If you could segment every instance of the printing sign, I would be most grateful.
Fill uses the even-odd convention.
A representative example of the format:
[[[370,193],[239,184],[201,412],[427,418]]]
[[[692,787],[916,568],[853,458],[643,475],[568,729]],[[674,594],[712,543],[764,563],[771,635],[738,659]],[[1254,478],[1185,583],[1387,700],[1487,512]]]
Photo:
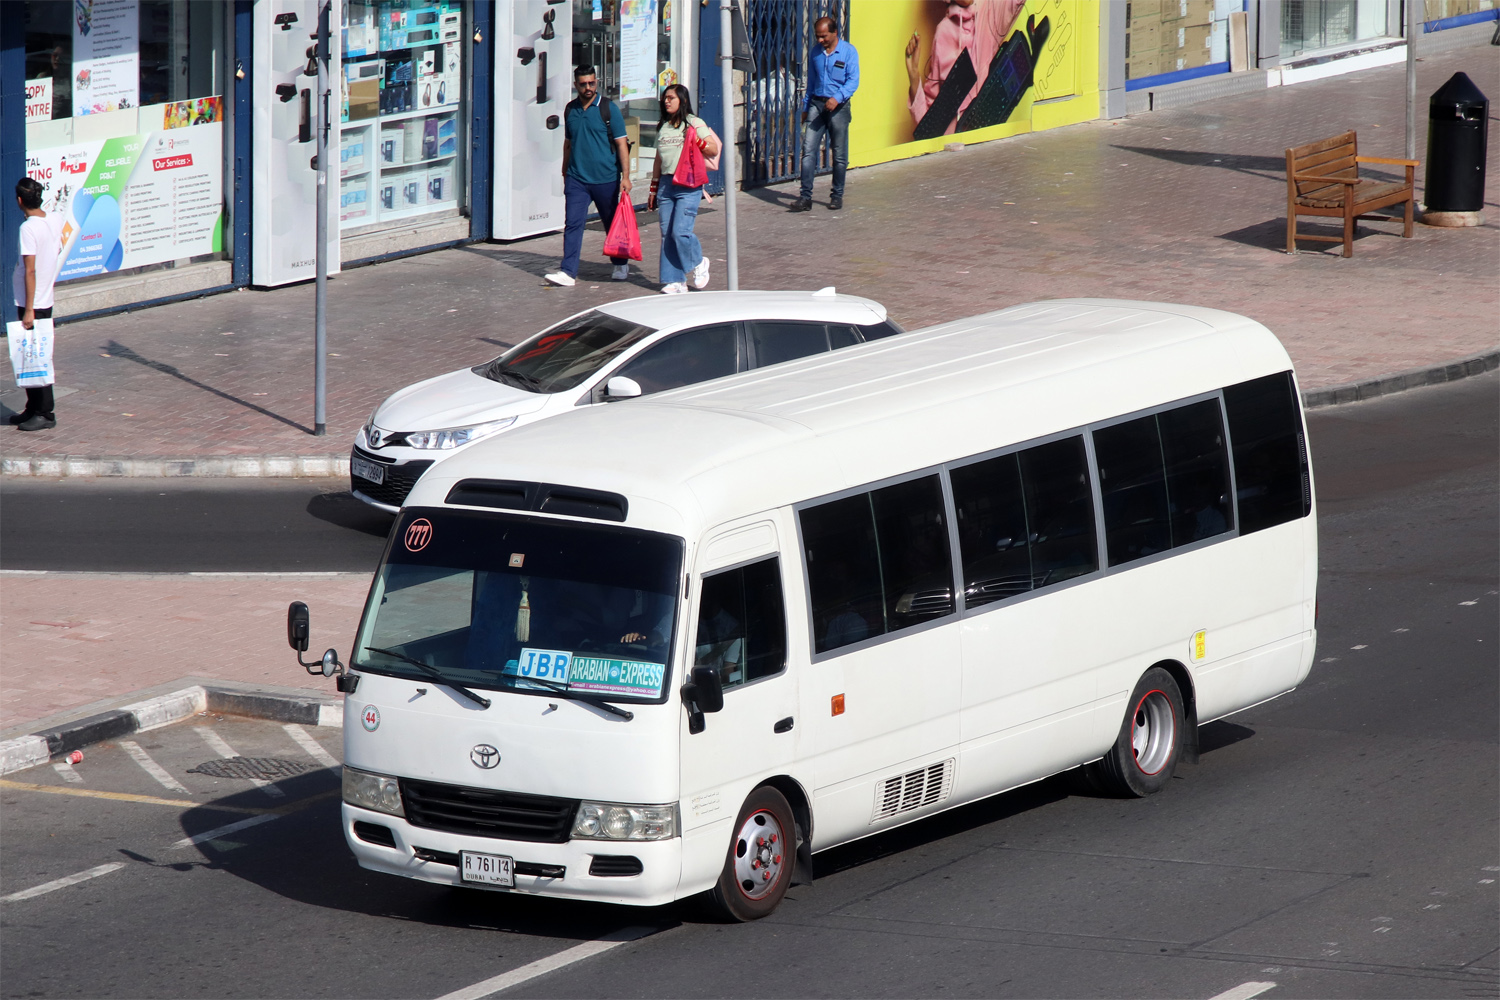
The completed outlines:
[[[51,77],[25,81],[25,121],[29,123],[35,121],[49,121],[53,115],[53,81]]]
[[[73,104],[75,116],[137,107],[139,100],[139,5],[137,0],[73,0]]]

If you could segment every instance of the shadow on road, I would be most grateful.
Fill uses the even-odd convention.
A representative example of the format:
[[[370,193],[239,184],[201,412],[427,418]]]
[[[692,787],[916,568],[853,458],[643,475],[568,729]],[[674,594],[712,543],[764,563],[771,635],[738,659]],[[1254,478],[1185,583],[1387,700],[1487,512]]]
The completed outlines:
[[[178,379],[192,386],[239,405],[305,433],[312,434],[312,429],[258,405],[242,399],[232,394],[208,385],[184,373],[174,366],[147,358],[140,355],[130,348],[111,340],[102,348],[112,356],[132,361],[143,366]]]
[[[347,491],[331,493],[320,493],[309,500],[305,511],[314,518],[339,527],[382,538],[388,535],[394,520],[393,516],[354,497]]]

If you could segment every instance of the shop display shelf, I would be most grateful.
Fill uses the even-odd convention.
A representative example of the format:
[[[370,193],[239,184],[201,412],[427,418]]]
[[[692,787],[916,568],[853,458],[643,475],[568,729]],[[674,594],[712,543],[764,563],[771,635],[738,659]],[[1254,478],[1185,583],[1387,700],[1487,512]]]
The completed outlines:
[[[405,162],[397,164],[380,164],[380,173],[390,173],[413,167],[424,166],[454,159],[457,154],[453,153],[424,160]]]
[[[457,112],[459,106],[455,102],[445,105],[386,115],[382,115],[374,119],[360,119],[361,124],[367,122],[385,124],[420,117],[425,117],[440,114],[452,114]]]
[[[444,201],[407,209],[391,210],[382,210],[378,216],[378,221],[382,222],[400,220],[424,215],[428,215],[456,207],[456,201],[452,200]]]

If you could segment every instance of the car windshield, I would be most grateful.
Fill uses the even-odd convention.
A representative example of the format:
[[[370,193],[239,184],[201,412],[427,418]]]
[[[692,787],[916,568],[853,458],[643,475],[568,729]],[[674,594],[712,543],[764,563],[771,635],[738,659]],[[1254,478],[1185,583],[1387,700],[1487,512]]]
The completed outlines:
[[[594,309],[528,338],[492,361],[474,368],[475,373],[487,378],[539,393],[554,393],[574,388],[620,354],[654,332],[654,328],[633,323]]]
[[[350,663],[357,669],[421,680],[439,680],[472,687],[610,700],[660,700],[666,692],[684,545],[680,538],[636,529],[548,520],[532,516],[411,508],[402,513],[371,593]]]

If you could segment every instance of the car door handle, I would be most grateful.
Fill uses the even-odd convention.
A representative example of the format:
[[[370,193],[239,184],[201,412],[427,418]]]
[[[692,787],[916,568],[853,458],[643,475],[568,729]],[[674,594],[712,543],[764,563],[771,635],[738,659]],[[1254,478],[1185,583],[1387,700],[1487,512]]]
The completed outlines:
[[[793,717],[787,717],[776,722],[773,728],[775,733],[779,734],[788,732],[792,730],[794,723]]]

